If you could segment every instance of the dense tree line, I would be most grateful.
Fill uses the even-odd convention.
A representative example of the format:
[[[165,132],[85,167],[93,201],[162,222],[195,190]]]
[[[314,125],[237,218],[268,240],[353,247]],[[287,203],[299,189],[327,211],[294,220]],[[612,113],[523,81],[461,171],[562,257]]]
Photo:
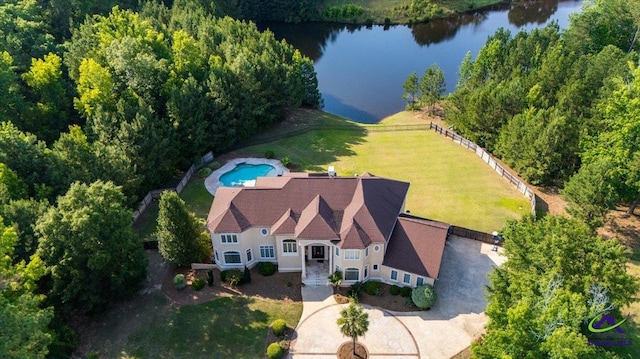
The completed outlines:
[[[288,108],[321,105],[313,63],[284,41],[277,41],[270,32],[260,33],[254,24],[220,16],[234,10],[223,2],[180,0],[174,2],[11,0],[0,3],[0,138],[0,317],[3,342],[0,346],[0,358],[62,357],[76,346],[73,332],[64,323],[72,316],[103,311],[113,301],[136,292],[145,274],[146,262],[139,240],[132,231],[132,207],[139,196],[163,183],[207,150],[222,151],[283,119]],[[188,225],[191,231],[200,226],[192,220]]]
[[[460,79],[456,89],[447,99],[445,108],[447,119],[461,133],[498,155],[528,181],[534,184],[561,186],[582,168],[589,173],[606,171],[607,184],[601,190],[614,189],[611,193],[601,194],[600,204],[608,206],[618,203],[632,203],[630,214],[640,195],[638,168],[635,160],[639,138],[632,128],[638,127],[638,117],[633,115],[633,102],[639,56],[640,14],[632,1],[625,0],[587,2],[582,12],[572,17],[569,28],[562,33],[556,24],[528,32],[520,32],[514,36],[502,28],[490,37],[475,59],[468,54],[459,68]],[[570,183],[565,195],[573,202],[580,201],[579,197],[593,197],[598,194],[574,193]],[[610,161],[610,168],[592,168],[602,161]],[[593,216],[575,207],[574,213],[583,213],[582,218]],[[584,173],[576,177],[575,181],[584,181],[588,174]],[[616,152],[600,150],[611,146],[617,147]],[[587,220],[597,226],[601,219]]]

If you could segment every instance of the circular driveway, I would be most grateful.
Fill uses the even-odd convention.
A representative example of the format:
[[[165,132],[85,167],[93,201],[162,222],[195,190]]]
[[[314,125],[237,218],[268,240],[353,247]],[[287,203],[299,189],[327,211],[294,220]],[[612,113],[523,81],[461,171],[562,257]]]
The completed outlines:
[[[298,325],[296,338],[290,353],[294,358],[317,358],[330,357],[335,358],[338,347],[343,343],[352,340],[341,334],[336,323],[341,310],[348,305],[335,304],[320,309],[308,316]],[[366,346],[371,358],[378,356],[388,358],[392,356],[400,356],[404,358],[419,358],[418,346],[412,334],[398,318],[385,311],[364,306],[365,312],[369,314],[369,329],[363,337],[358,338],[358,342]]]

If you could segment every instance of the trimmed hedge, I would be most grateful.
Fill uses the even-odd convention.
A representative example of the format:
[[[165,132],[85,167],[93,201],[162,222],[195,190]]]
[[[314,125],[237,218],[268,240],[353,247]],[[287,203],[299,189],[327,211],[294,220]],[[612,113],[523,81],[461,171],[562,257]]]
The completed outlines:
[[[425,285],[423,286],[419,286],[413,289],[411,297],[413,302],[418,308],[423,309],[430,309],[434,305],[437,298],[436,292],[434,290],[430,285]]]
[[[274,335],[278,337],[282,337],[284,334],[287,327],[286,321],[282,319],[276,319],[271,325],[272,330]]]
[[[412,288],[410,287],[402,287],[400,291],[400,294],[401,296],[406,298],[411,297],[412,293]]]
[[[364,290],[367,294],[372,295],[380,295],[381,293],[381,283],[377,281],[366,281],[364,285]]]
[[[264,154],[264,157],[267,159],[273,159],[275,156],[275,154],[273,150],[266,150]]]
[[[400,287],[396,285],[392,285],[390,288],[390,294],[394,296],[399,295],[401,291],[401,289]]]
[[[276,271],[276,265],[271,262],[259,262],[257,265],[257,269],[260,274],[264,276],[269,276],[273,275]]]
[[[205,281],[199,278],[197,278],[193,280],[191,285],[192,287],[195,291],[199,291],[204,288],[205,284]]]
[[[278,344],[280,343],[271,343],[267,348],[267,356],[271,359],[280,359],[284,353],[284,349]]]
[[[349,288],[347,292],[347,296],[359,302],[362,296],[362,290],[363,292],[365,285],[361,282],[357,282],[352,285]]]
[[[185,276],[182,274],[178,274],[173,278],[173,282],[176,289],[180,290],[185,288],[186,287],[186,283]]]

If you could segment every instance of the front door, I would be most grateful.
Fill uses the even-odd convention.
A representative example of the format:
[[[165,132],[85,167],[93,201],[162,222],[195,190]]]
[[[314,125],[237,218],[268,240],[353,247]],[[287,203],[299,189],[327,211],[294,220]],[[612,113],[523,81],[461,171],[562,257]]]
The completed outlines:
[[[325,257],[324,252],[325,246],[313,246],[311,247],[312,255],[312,259],[324,259]]]

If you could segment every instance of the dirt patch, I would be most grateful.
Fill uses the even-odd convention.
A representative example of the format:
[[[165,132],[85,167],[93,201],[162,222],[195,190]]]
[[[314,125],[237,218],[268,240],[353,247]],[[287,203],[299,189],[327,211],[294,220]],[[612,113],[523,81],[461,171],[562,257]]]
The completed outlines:
[[[640,259],[640,215],[638,214],[639,210],[637,208],[634,214],[630,216],[626,214],[628,207],[619,207],[608,213],[605,225],[597,230],[598,234],[607,239],[616,238],[623,244],[632,250],[634,254],[632,258],[637,260]]]
[[[162,291],[174,302],[180,304],[201,304],[222,297],[238,295],[254,296],[265,299],[282,300],[286,302],[298,302],[302,301],[301,292],[301,280],[300,273],[275,273],[274,275],[266,277],[258,273],[255,268],[250,271],[252,282],[236,286],[231,286],[220,281],[220,271],[216,269],[213,270],[214,278],[214,284],[212,287],[206,286],[200,291],[195,291],[190,285],[195,278],[200,278],[206,281],[206,270],[194,270],[186,268],[169,267],[162,283]],[[177,290],[173,284],[173,279],[176,274],[184,274],[187,281],[187,287],[181,290]]]
[[[361,343],[356,343],[355,354],[353,348],[353,342],[346,342],[341,344],[337,352],[337,359],[364,359],[368,358],[368,353],[365,347]]]

